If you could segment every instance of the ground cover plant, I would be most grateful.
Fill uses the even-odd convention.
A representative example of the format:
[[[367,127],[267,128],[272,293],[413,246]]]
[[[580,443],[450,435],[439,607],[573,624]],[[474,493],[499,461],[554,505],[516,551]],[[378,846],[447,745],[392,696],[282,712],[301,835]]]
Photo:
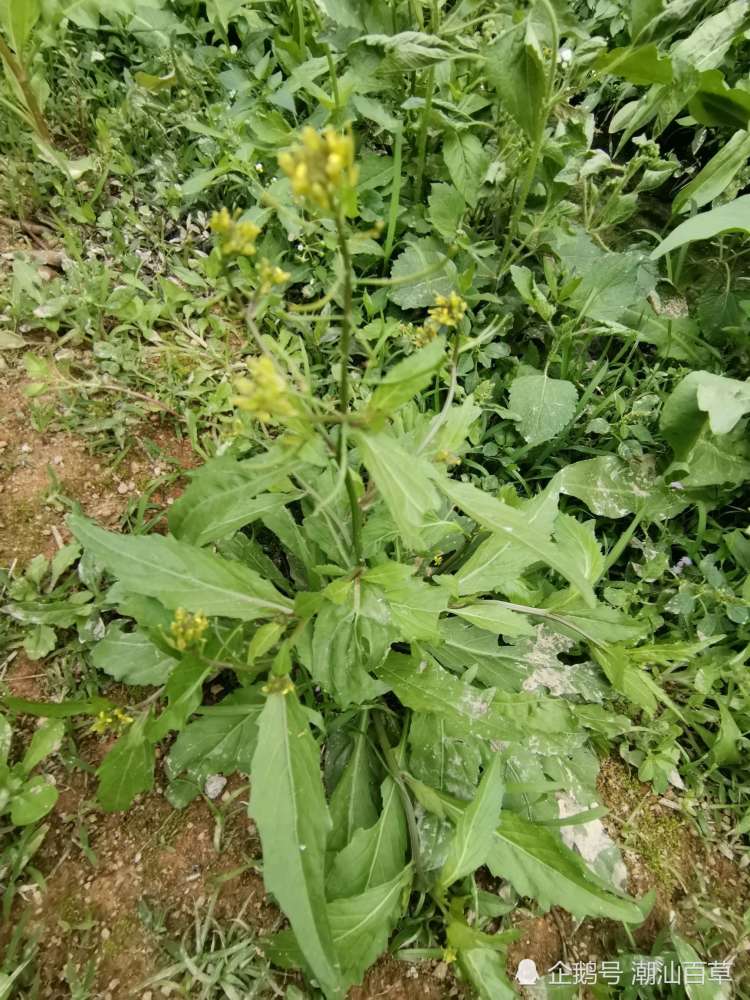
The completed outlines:
[[[0,358],[7,399],[0,454],[6,477],[1,496],[0,838],[3,908],[0,996],[381,996],[746,996],[750,911],[747,870],[750,802],[746,769],[750,600],[748,323],[750,4],[745,0],[548,1],[164,0],[0,0],[2,107]],[[92,892],[118,854],[141,886],[126,920]],[[158,888],[164,827],[190,907]],[[524,983],[523,960],[534,961],[540,979]],[[135,962],[130,941],[148,941]]]

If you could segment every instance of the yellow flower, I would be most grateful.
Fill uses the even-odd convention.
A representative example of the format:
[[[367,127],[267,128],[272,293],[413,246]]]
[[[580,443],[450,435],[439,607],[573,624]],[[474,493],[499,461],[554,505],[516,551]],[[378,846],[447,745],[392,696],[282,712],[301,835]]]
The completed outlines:
[[[255,244],[257,237],[260,233],[260,227],[249,221],[239,221],[239,211],[235,212],[233,217],[225,207],[214,213],[210,221],[210,227],[218,239],[220,250],[226,256],[238,255],[245,256],[253,256],[256,251]]]
[[[437,336],[437,327],[428,324],[428,325],[413,327],[411,331],[411,341],[416,348],[420,348],[425,346]]]
[[[281,417],[293,416],[297,413],[293,401],[289,395],[289,387],[283,375],[279,372],[270,358],[264,355],[248,362],[250,377],[235,379],[235,386],[239,395],[233,400],[237,407],[251,414],[261,421],[267,423]]]
[[[175,612],[173,621],[170,626],[173,646],[179,651],[183,651],[200,641],[208,626],[208,619],[200,613],[194,615],[187,612],[182,608],[178,608]]]
[[[441,295],[436,296],[434,307],[429,310],[429,316],[431,321],[439,326],[457,327],[467,310],[467,303],[453,290],[448,297]]]
[[[454,949],[450,947],[446,947],[443,951],[442,956],[442,961],[448,964],[455,962],[457,958],[457,953]]]
[[[96,719],[92,724],[89,731],[98,734],[103,734],[110,730],[121,731],[134,722],[133,718],[120,708],[116,707],[112,712],[100,711],[97,715]]]
[[[354,161],[354,143],[351,130],[341,134],[329,127],[321,134],[308,126],[302,130],[299,143],[289,151],[283,152],[278,157],[279,166],[290,179],[293,192],[299,197],[307,199],[325,211],[330,210],[336,200],[355,187],[358,179],[358,168]]]
[[[445,449],[440,449],[435,456],[436,460],[449,466],[454,466],[460,464],[461,459],[452,452]]]
[[[258,270],[258,274],[260,281],[259,289],[262,294],[267,294],[273,290],[274,286],[282,284],[290,279],[290,273],[277,266],[272,265],[265,257],[260,263]]]
[[[285,696],[290,693],[295,691],[295,687],[291,679],[287,676],[280,677],[272,676],[262,688],[263,693],[268,695],[273,694],[281,694]]]

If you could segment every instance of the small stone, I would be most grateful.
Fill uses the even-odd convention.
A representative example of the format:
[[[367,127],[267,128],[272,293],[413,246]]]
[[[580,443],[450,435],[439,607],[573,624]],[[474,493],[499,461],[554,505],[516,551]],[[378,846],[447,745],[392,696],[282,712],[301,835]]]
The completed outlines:
[[[204,793],[209,799],[213,800],[219,797],[227,784],[227,780],[223,775],[217,774],[207,776],[204,786]]]
[[[120,482],[117,487],[118,494],[123,495],[127,493],[129,489],[128,484],[124,482]]]
[[[27,443],[23,443],[20,447],[20,451],[23,453],[30,453],[32,450],[31,446]]]
[[[103,927],[101,931],[101,938],[106,941],[110,938],[111,934],[110,930],[106,927]]]

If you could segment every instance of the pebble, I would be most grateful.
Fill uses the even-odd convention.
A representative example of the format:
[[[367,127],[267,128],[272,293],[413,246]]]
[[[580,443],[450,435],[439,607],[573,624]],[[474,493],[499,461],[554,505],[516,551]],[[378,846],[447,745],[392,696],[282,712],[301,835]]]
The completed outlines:
[[[27,443],[22,443],[20,447],[20,451],[23,453],[30,453],[32,449],[30,445]]]

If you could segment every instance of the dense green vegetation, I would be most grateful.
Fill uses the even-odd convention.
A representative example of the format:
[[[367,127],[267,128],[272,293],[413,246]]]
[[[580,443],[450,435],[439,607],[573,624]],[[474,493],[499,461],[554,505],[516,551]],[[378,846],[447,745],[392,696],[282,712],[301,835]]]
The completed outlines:
[[[74,431],[104,455],[124,454],[145,420],[156,415],[189,441],[198,459],[187,485],[165,514],[153,494],[182,470],[167,472],[128,506],[120,531],[107,531],[70,499],[69,538],[54,555],[2,570],[2,647],[58,668],[58,697],[48,703],[4,694],[0,738],[0,804],[6,918],[23,907],[15,891],[43,840],[57,793],[38,768],[89,735],[115,740],[96,770],[100,808],[124,811],[159,781],[175,810],[187,807],[218,774],[249,776],[249,810],[261,838],[263,882],[289,923],[261,944],[252,982],[270,990],[277,970],[301,970],[309,996],[341,997],[387,949],[405,959],[442,959],[476,997],[516,996],[506,957],[519,904],[617,922],[612,955],[629,969],[640,953],[633,937],[655,901],[629,895],[620,852],[600,823],[599,761],[618,755],[659,796],[673,788],[687,817],[722,813],[738,848],[750,826],[750,785],[744,765],[750,721],[750,539],[748,535],[750,290],[747,283],[750,131],[750,3],[720,0],[372,0],[0,0],[2,215],[61,250],[60,270],[45,273],[31,254],[8,254],[0,296],[0,348],[9,380],[22,378],[35,428]],[[750,921],[741,914],[729,940],[663,925],[652,955],[678,965],[741,956]],[[704,984],[597,984],[596,995],[726,997],[728,985],[707,975]],[[0,977],[0,997],[32,995],[33,955],[16,941]],[[28,716],[49,717],[26,750],[11,728]],[[577,829],[591,833],[599,847],[582,856]],[[542,995],[578,995],[548,982]]]

